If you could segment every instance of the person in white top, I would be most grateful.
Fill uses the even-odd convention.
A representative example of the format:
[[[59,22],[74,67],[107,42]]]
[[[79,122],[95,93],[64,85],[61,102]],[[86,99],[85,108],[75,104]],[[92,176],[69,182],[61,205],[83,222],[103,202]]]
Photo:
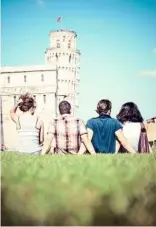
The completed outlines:
[[[27,93],[27,94],[20,96],[20,98],[16,105],[11,109],[10,114],[13,121],[15,122],[18,133],[19,141],[19,145],[18,150],[20,153],[29,154],[39,154],[41,151],[41,145],[43,144],[44,138],[44,125],[42,121],[34,114],[36,106],[35,101],[33,97]],[[16,113],[18,108],[22,113],[19,117],[17,113]]]
[[[144,123],[146,129],[146,123],[145,123],[138,107],[135,103],[131,102],[126,102],[128,103],[123,104],[119,112],[116,117],[123,125],[123,131],[124,135],[127,139],[130,144],[135,151],[138,152],[138,146],[140,137],[141,129],[141,123]],[[126,152],[117,141],[117,146],[116,150],[120,152]],[[150,150],[151,152],[151,147]]]

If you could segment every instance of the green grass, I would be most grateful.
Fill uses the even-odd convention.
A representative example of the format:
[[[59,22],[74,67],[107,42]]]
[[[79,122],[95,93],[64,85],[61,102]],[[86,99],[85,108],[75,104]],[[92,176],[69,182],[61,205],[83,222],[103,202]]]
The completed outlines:
[[[12,152],[2,152],[1,156],[2,170],[2,225],[156,225],[156,220],[155,216],[156,210],[156,153],[151,154],[133,155],[125,154],[88,156],[90,155],[78,156],[53,156],[49,155],[43,156],[19,155]]]

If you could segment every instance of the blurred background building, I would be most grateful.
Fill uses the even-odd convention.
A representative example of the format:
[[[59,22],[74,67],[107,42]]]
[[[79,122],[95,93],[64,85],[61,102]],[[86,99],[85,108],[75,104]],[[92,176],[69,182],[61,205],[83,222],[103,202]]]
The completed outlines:
[[[78,106],[79,85],[80,61],[80,52],[77,48],[76,42],[77,40],[77,35],[74,31],[66,30],[56,30],[49,33],[50,40],[49,48],[46,49],[45,54],[45,61],[44,65],[33,66],[7,67],[1,67],[0,86],[1,104],[0,108],[1,114],[1,139],[7,148],[16,150],[17,144],[17,134],[15,124],[11,121],[9,112],[18,99],[21,94],[28,92],[32,94],[36,100],[37,107],[36,112],[43,119],[45,123],[45,129],[51,120],[51,119],[58,116],[58,105],[60,101],[65,100],[69,101],[72,106],[72,113],[74,116],[77,114]]]

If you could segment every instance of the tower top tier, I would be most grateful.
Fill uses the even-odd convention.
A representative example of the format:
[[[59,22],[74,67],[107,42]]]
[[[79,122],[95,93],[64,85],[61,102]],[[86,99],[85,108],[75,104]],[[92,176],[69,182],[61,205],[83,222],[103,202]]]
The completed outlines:
[[[71,49],[74,50],[72,51],[76,50],[76,39],[77,35],[76,32],[68,30],[53,30],[55,31],[51,31],[49,35],[50,35],[50,48],[59,48],[68,50]]]
[[[74,36],[75,39],[77,37],[77,33],[75,31],[64,29],[58,29],[60,30],[56,30],[50,31],[50,36],[64,36],[65,35],[70,36]]]

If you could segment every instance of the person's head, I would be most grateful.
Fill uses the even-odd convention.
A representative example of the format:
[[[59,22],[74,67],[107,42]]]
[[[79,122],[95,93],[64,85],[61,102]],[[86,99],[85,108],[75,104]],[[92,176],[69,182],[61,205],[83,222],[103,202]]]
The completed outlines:
[[[61,115],[66,114],[70,114],[71,112],[71,107],[70,103],[66,101],[62,101],[61,103],[60,101],[59,107],[59,111]]]
[[[106,114],[111,114],[112,105],[111,101],[110,101],[106,99],[103,99],[99,101],[97,105],[97,110],[96,111],[99,115]]]
[[[118,120],[122,123],[127,122],[143,122],[143,118],[139,110],[137,105],[135,103],[131,102],[126,102],[128,103],[123,104],[117,116],[116,116]]]
[[[36,106],[35,104],[35,100],[34,99],[30,94],[26,93],[26,94],[20,96],[20,100],[22,100],[19,104],[19,108],[22,112],[26,113],[24,112],[29,112],[33,114]]]

